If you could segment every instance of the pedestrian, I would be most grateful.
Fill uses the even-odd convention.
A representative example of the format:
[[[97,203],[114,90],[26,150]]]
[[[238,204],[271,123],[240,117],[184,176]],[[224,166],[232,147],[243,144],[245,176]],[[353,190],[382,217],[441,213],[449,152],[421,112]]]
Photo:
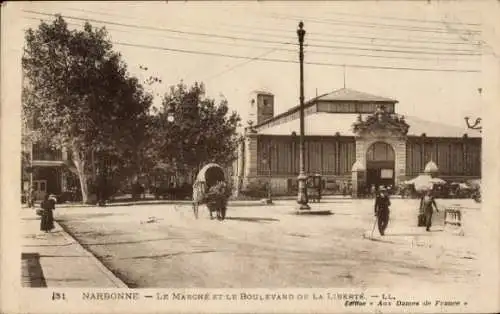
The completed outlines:
[[[439,211],[431,190],[427,190],[423,196],[422,196],[420,204],[420,210],[425,216],[425,221],[426,231],[429,232],[432,224],[433,208],[434,207],[438,213]]]
[[[376,198],[375,203],[375,216],[377,217],[379,233],[383,236],[387,227],[389,219],[389,208],[391,204],[389,196],[387,191],[382,185],[379,189],[379,193]]]
[[[54,225],[53,210],[55,210],[55,202],[56,204],[54,197],[49,197],[47,193],[44,197],[44,199],[41,204],[42,211],[41,216],[40,230],[46,232],[46,233],[51,231],[51,230],[55,228]]]
[[[376,188],[374,184],[372,184],[371,187],[370,191],[371,197],[375,198],[376,196]]]

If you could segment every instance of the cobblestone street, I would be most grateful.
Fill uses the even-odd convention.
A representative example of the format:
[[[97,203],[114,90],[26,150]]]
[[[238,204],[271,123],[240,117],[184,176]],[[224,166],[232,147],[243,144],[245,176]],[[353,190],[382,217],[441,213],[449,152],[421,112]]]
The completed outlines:
[[[200,218],[195,221],[189,204],[123,206],[99,208],[59,208],[55,217],[67,231],[96,256],[116,275],[130,287],[177,287],[236,288],[277,287],[376,287],[385,288],[412,287],[416,289],[456,287],[472,288],[480,276],[478,261],[479,238],[479,205],[470,200],[439,200],[440,211],[430,232],[416,226],[417,200],[393,200],[390,224],[383,239],[375,229],[373,240],[370,236],[374,220],[372,200],[331,199],[319,204],[312,204],[313,209],[329,209],[334,214],[327,216],[293,216],[294,201],[278,201],[272,206],[229,206],[227,221],[209,220],[207,210],[202,206]],[[454,203],[462,203],[465,236],[459,236],[443,230],[443,208]]]

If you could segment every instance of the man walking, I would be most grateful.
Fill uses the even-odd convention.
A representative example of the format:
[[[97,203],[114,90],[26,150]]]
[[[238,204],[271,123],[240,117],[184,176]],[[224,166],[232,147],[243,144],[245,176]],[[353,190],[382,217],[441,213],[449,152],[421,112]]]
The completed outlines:
[[[375,216],[377,217],[379,233],[383,236],[387,227],[389,219],[389,208],[391,204],[387,191],[384,187],[380,187],[379,192],[376,198],[375,203]]]
[[[429,189],[421,199],[420,206],[421,212],[422,210],[425,216],[425,221],[426,231],[429,232],[432,224],[433,208],[434,207],[438,213],[439,211],[437,205],[433,196],[432,195],[432,191],[430,190]]]

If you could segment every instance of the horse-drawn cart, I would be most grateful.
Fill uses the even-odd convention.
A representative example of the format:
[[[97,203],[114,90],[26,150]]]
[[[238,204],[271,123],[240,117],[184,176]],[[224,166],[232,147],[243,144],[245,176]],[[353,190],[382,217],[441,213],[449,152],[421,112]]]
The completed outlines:
[[[223,169],[222,167],[214,163],[209,163],[202,168],[198,174],[196,180],[193,185],[193,209],[196,220],[198,217],[198,211],[199,205],[206,204],[210,214],[210,218],[213,219],[212,213],[215,212],[217,219],[224,220],[227,208],[227,201],[230,194]]]

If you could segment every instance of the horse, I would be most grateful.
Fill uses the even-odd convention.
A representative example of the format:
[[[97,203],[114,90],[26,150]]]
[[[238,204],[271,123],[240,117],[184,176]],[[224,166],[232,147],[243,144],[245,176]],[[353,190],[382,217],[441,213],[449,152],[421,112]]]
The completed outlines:
[[[222,167],[216,164],[211,163],[203,167],[198,174],[197,178],[193,185],[193,210],[196,220],[198,217],[198,208],[200,204],[206,204],[210,214],[210,218],[213,219],[213,214],[215,211],[217,219],[224,220],[227,208],[227,201],[228,197],[227,192],[227,187],[225,181],[225,176]]]
[[[214,219],[213,214],[215,211],[217,220],[224,220],[226,215],[227,207],[227,197],[224,195],[211,195],[210,190],[206,192],[206,186],[204,182],[196,181],[193,186],[193,211],[196,219],[198,219],[198,209],[200,204],[206,204],[210,215],[210,219]]]

